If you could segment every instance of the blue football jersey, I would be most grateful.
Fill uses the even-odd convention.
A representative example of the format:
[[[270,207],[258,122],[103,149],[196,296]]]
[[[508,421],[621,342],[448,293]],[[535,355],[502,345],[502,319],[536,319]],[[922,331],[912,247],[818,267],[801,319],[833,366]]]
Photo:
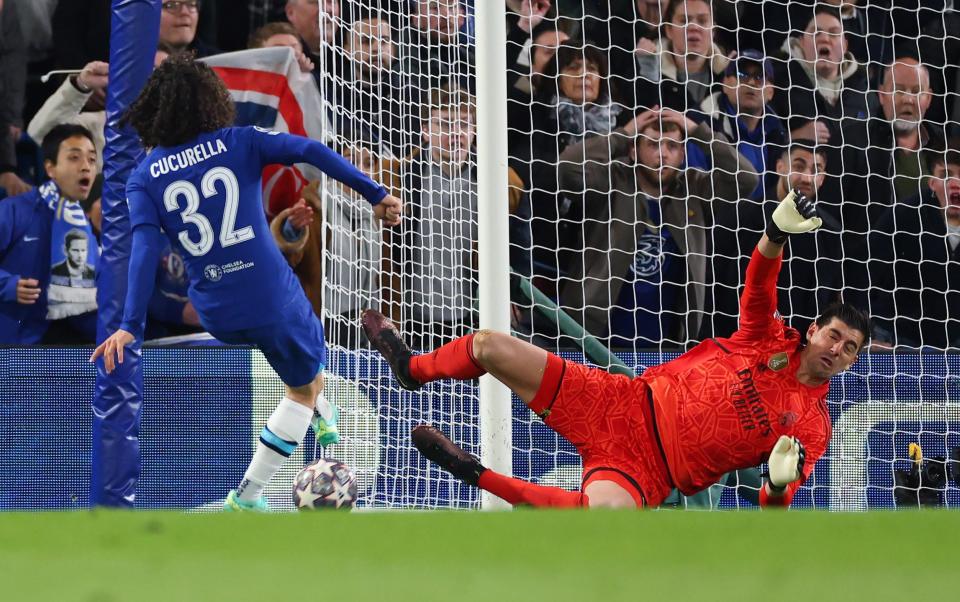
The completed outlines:
[[[132,229],[147,224],[161,228],[184,259],[190,282],[188,294],[205,328],[212,331],[233,331],[262,326],[283,318],[284,307],[304,297],[301,286],[273,240],[264,212],[261,196],[261,171],[268,164],[309,163],[361,193],[373,205],[387,195],[387,191],[322,143],[309,139],[252,127],[224,129],[202,135],[190,143],[170,148],[157,148],[151,151],[128,179],[127,194]]]

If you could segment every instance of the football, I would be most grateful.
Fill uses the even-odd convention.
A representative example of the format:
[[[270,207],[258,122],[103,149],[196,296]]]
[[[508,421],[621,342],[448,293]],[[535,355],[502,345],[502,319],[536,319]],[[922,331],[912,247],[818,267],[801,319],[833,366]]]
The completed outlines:
[[[329,509],[352,509],[356,503],[357,493],[357,486],[355,474],[349,466],[337,460],[323,457],[304,467],[295,478],[293,485],[293,503],[300,510]]]

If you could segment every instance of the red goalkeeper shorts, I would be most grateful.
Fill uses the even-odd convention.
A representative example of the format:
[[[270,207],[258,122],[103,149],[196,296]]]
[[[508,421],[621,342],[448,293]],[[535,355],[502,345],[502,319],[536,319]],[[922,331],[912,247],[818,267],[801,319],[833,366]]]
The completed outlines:
[[[659,443],[649,388],[644,381],[567,361],[553,354],[548,354],[546,369],[538,391],[529,406],[546,424],[576,447],[583,460],[582,491],[590,482],[602,480],[613,481],[631,493],[638,506],[656,507],[669,495],[672,488],[663,452]]]

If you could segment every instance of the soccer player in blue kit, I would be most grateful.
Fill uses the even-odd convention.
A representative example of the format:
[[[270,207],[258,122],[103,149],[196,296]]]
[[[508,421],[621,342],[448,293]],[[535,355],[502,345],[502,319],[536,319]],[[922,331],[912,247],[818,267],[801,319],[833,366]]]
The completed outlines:
[[[224,504],[225,510],[269,510],[262,490],[304,437],[311,422],[321,446],[337,442],[337,409],[322,396],[326,350],[323,329],[298,281],[271,237],[261,198],[261,172],[267,164],[308,162],[362,194],[373,206],[375,215],[387,225],[399,224],[403,203],[321,142],[252,127],[231,127],[236,110],[224,84],[208,66],[183,55],[170,58],[156,69],[123,120],[137,131],[149,153],[129,177],[126,189],[133,238],[124,315],[120,328],[94,350],[91,362],[103,355],[105,371],[112,372],[116,361],[123,362],[123,348],[142,339],[145,318],[165,234],[184,257],[190,281],[189,296],[206,330],[224,343],[257,345],[286,386],[286,394],[263,427],[253,458],[238,488],[229,492]]]

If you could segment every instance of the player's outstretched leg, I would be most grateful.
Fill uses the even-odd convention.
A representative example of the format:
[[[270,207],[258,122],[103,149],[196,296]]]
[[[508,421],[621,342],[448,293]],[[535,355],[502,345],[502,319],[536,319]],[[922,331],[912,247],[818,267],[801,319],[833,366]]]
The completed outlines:
[[[363,311],[361,317],[361,324],[368,340],[389,364],[396,378],[402,387],[408,390],[417,390],[424,384],[418,381],[411,376],[409,365],[414,353],[402,339],[394,324],[380,312],[368,309]]]
[[[403,387],[414,391],[426,383],[445,378],[464,380],[476,378],[488,372],[508,387],[526,403],[530,403],[539,389],[547,362],[547,352],[537,347],[503,333],[484,330],[461,337],[427,354],[414,355],[411,350],[402,340],[396,328],[390,320],[375,310],[365,310],[361,318],[363,327],[369,341],[386,359]]]
[[[429,425],[420,425],[413,429],[411,436],[415,447],[427,458],[463,482],[488,491],[514,505],[528,505],[536,507],[584,507],[589,505],[588,497],[580,492],[573,492],[554,487],[538,485],[503,475],[482,466],[478,460],[456,445],[439,430]]]
[[[304,437],[314,415],[317,396],[323,385],[323,377],[319,373],[312,383],[297,387],[287,386],[286,394],[269,418],[261,433],[253,458],[238,488],[228,494],[224,504],[224,511],[245,511],[268,512],[269,508],[263,492],[272,477],[278,472],[282,465],[294,452]]]

